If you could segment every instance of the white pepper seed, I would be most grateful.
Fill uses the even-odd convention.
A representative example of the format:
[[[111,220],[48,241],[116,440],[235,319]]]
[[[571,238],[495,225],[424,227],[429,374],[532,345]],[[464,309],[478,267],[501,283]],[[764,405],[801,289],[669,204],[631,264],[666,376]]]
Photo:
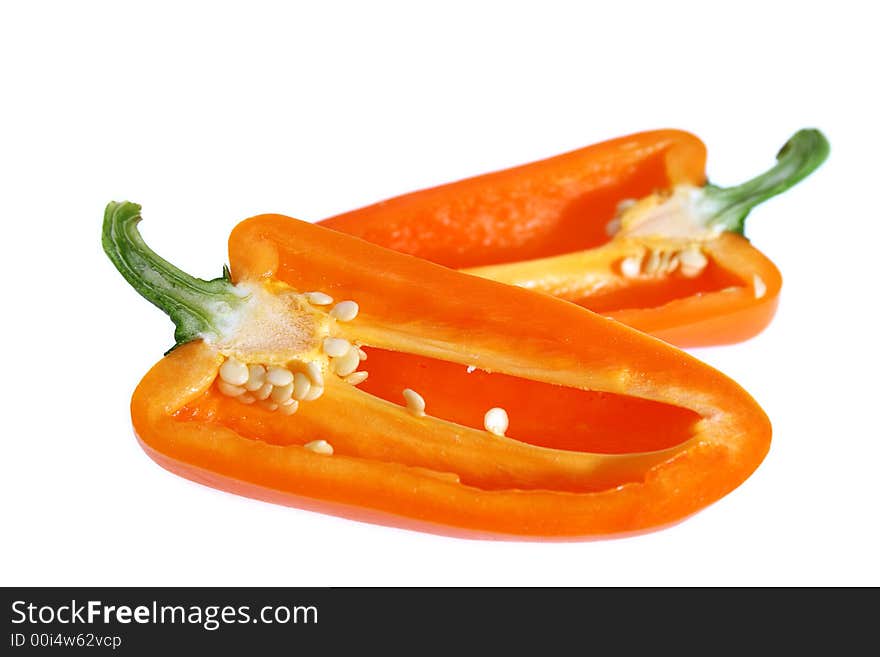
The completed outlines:
[[[291,399],[286,402],[280,405],[279,409],[281,413],[288,416],[296,413],[299,407],[299,403],[296,399]]]
[[[352,385],[357,385],[365,381],[368,377],[368,372],[364,371],[359,371],[351,374],[344,378],[346,382]]]
[[[760,299],[766,295],[767,289],[766,285],[762,278],[758,274],[754,274],[753,279],[753,284],[754,296],[756,299]]]
[[[679,252],[679,258],[681,266],[680,272],[686,277],[693,278],[700,274],[707,265],[709,261],[704,254],[697,248],[690,248]]]
[[[229,358],[219,367],[219,374],[221,379],[226,382],[233,385],[238,386],[244,385],[248,380],[249,371],[248,366],[234,358]]]
[[[260,389],[265,383],[266,370],[264,366],[259,364],[252,364],[248,366],[248,379],[244,387],[249,391],[255,391]]]
[[[254,397],[258,400],[264,400],[268,398],[272,392],[274,388],[271,383],[266,382],[261,388],[253,392]]]
[[[340,321],[346,322],[355,319],[359,311],[359,307],[357,303],[350,300],[338,302],[330,312],[330,316]]]
[[[502,408],[496,407],[488,410],[484,417],[484,426],[487,431],[498,436],[504,436],[509,426],[509,420],[507,412]]]
[[[270,397],[274,402],[279,403],[283,402],[291,398],[293,389],[293,383],[292,382],[285,385],[276,387],[271,391]]]
[[[334,452],[333,447],[326,440],[316,440],[305,444],[304,448],[317,454],[324,455],[332,455]]]
[[[333,364],[334,370],[336,374],[342,377],[348,376],[356,370],[360,363],[358,352],[354,349],[350,349],[344,355],[338,358],[334,359]]]
[[[323,344],[323,350],[329,357],[340,357],[346,354],[351,348],[351,344],[346,340],[342,338],[329,337],[324,339]]]
[[[641,264],[642,258],[639,256],[630,256],[622,260],[620,267],[622,275],[626,278],[635,278],[639,275],[641,268]]]
[[[309,378],[304,372],[296,372],[294,376],[294,384],[292,397],[297,400],[303,400],[308,394],[311,387],[311,383]]]
[[[313,386],[323,387],[324,383],[324,378],[320,363],[311,360],[306,367],[306,373],[310,380]]]
[[[324,387],[313,384],[306,395],[302,401],[312,401],[316,400],[322,396],[324,392]]]
[[[333,303],[333,298],[323,292],[315,291],[306,293],[305,296],[308,302],[313,305],[321,306],[328,305]]]
[[[217,381],[218,388],[222,394],[231,397],[237,397],[245,393],[245,389],[240,386],[231,384],[221,379]]]
[[[425,415],[426,404],[424,398],[418,393],[411,389],[407,388],[403,390],[403,396],[406,403],[407,410],[414,415],[420,417]]]
[[[266,375],[266,378],[268,382],[275,386],[285,386],[293,381],[293,373],[285,368],[279,367],[270,367]]]

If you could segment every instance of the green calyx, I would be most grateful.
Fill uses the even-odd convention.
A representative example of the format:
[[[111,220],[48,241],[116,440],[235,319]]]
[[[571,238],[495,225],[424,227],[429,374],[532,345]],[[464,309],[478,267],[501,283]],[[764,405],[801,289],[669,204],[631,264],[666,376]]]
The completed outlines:
[[[746,217],[755,206],[789,189],[817,169],[828,157],[830,146],[824,135],[817,129],[802,129],[793,135],[778,152],[776,165],[764,173],[742,184],[727,188],[718,187],[710,184],[703,188],[703,198],[711,218],[709,223],[727,231],[743,234]]]
[[[145,244],[136,226],[141,220],[141,205],[129,202],[110,202],[105,209],[102,233],[103,249],[120,273],[142,296],[169,315],[175,325],[175,347],[199,338],[217,339],[229,330],[236,311],[243,305],[245,298],[231,282],[228,268],[224,266],[222,277],[211,280],[204,280],[190,276],[159,256]]]

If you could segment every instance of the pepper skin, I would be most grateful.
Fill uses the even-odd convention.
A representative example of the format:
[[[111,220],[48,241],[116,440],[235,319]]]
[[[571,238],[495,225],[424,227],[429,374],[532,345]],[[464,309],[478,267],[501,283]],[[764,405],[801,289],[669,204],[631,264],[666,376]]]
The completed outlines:
[[[652,530],[680,521],[732,491],[756,469],[769,449],[771,427],[759,405],[733,380],[674,347],[560,299],[461,273],[306,222],[278,215],[258,215],[239,224],[229,237],[230,270],[211,282],[193,278],[161,259],[144,244],[137,230],[141,207],[131,203],[108,204],[102,241],[109,258],[142,295],[173,317],[178,344],[147,373],[132,396],[133,427],[146,452],[163,467],[193,480],[254,498],[380,523],[454,535],[578,540]],[[493,435],[481,425],[487,409],[500,406],[510,413],[507,435]],[[282,412],[304,376],[322,385],[317,399],[302,395],[294,414]],[[349,367],[342,369],[344,345],[365,352],[358,362],[369,377],[353,379]],[[403,388],[415,389],[427,401],[423,414],[403,403]],[[260,402],[262,377],[273,377],[278,385]],[[341,299],[357,302],[356,317],[333,304]]]
[[[776,311],[782,278],[775,265],[743,236],[745,218],[754,206],[787,189],[816,169],[827,157],[829,146],[823,135],[815,130],[800,130],[785,144],[773,169],[738,187],[723,189],[705,183],[706,148],[698,138],[683,131],[661,130],[627,136],[540,161],[404,195],[323,220],[320,224],[393,249],[476,275],[562,297],[682,347],[735,343],[755,336],[769,324]]]

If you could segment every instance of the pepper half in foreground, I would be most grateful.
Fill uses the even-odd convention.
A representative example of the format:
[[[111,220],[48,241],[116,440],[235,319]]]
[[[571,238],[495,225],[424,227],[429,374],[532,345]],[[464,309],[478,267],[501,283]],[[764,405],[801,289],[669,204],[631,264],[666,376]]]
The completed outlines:
[[[134,393],[131,406],[134,428],[146,452],[161,465],[190,479],[255,498],[377,522],[449,534],[581,538],[637,532],[677,522],[730,492],[754,472],[769,448],[771,429],[765,413],[736,382],[676,348],[560,299],[457,272],[326,228],[278,215],[256,216],[237,225],[229,239],[231,270],[209,282],[185,274],[147,248],[138,231],[140,205],[110,202],[104,215],[103,248],[136,291],[169,314],[176,326],[176,346],[147,373]]]
[[[828,142],[818,130],[799,130],[780,151],[774,168],[748,182],[728,189],[705,184],[706,149],[698,138],[683,131],[665,130],[635,134],[529,164],[411,193],[327,219],[319,223],[363,239],[476,275],[544,292],[579,304],[682,347],[734,343],[752,337],[765,328],[774,316],[782,281],[779,269],[744,237],[744,220],[753,207],[793,186],[817,168],[829,154]]]

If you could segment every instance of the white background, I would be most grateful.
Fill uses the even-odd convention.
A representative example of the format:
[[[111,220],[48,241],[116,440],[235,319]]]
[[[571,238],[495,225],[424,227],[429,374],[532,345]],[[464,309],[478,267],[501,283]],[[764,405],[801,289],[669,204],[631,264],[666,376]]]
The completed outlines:
[[[557,3],[531,3],[247,3],[6,2],[0,10],[0,215],[2,222],[2,407],[0,584],[22,585],[879,585],[877,317],[878,189],[876,67],[880,60],[870,3]],[[739,381],[764,406],[775,426],[771,452],[757,472],[731,495],[678,526],[635,538],[556,544],[459,540],[392,529],[261,503],[190,483],[159,468],[141,451],[132,433],[127,404],[137,381],[171,343],[172,324],[124,283],[99,248],[100,221],[107,201],[129,199],[144,205],[144,236],[158,251],[193,274],[213,278],[225,261],[227,234],[240,219],[269,210],[314,220],[403,192],[559,153],[630,132],[660,127],[681,127],[702,136],[709,149],[708,174],[718,184],[736,183],[771,165],[777,149],[796,129],[820,127],[832,143],[832,156],[818,173],[751,214],[747,234],[780,267],[786,281],[777,319],[765,333],[743,345],[694,351]]]

